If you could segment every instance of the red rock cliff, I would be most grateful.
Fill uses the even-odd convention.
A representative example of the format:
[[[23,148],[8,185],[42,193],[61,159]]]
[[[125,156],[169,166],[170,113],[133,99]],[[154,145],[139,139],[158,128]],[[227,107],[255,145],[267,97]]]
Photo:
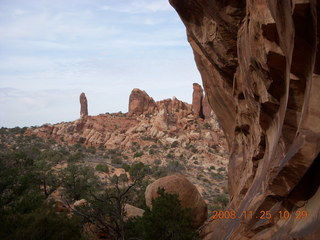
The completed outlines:
[[[242,217],[232,220],[215,220],[204,229],[205,239],[320,239],[320,174],[320,107],[320,54],[319,50],[320,34],[320,0],[310,0],[170,0],[171,5],[176,9],[187,29],[188,39],[193,49],[197,66],[201,74],[206,95],[227,137],[231,150],[229,166],[229,189],[231,201],[227,209],[236,211],[239,217],[243,211],[252,211],[253,217]],[[308,211],[308,217],[304,219],[296,219],[298,211]],[[279,219],[279,211],[288,211],[291,216],[286,219]],[[261,211],[270,211],[272,219],[261,219]]]

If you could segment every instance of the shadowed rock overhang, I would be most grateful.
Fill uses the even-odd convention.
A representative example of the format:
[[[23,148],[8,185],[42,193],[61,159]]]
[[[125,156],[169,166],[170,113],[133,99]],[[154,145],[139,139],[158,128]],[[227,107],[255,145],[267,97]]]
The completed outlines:
[[[175,8],[186,27],[188,40],[192,46],[197,66],[201,74],[206,96],[218,119],[226,135],[231,151],[229,166],[229,189],[231,200],[227,210],[235,210],[239,218],[216,220],[204,228],[203,233],[205,239],[319,239],[320,235],[320,174],[319,154],[320,148],[320,45],[320,1],[314,0],[224,0],[170,0],[170,4]],[[262,211],[270,211],[272,219],[262,219]],[[285,219],[280,217],[280,212],[288,211],[291,215]],[[308,212],[307,218],[299,219],[298,212]],[[252,217],[244,216],[243,211],[252,212]]]

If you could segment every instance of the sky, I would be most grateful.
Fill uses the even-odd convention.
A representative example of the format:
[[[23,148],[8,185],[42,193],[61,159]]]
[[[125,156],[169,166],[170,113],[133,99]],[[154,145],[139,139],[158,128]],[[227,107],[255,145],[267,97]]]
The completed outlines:
[[[0,127],[31,126],[38,126],[48,123],[55,123],[77,120],[80,115],[79,94],[85,91],[88,101],[89,116],[109,112],[127,112],[129,96],[132,89],[137,88],[144,90],[157,101],[174,96],[181,100],[191,103],[193,82],[201,83],[200,75],[196,67],[191,48],[187,41],[185,28],[178,15],[166,0],[0,0]]]

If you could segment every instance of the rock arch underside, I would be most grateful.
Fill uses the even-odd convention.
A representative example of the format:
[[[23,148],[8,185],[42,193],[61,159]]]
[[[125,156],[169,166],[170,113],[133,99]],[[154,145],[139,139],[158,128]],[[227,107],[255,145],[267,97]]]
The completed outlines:
[[[201,74],[206,96],[218,119],[226,135],[231,151],[229,166],[229,184],[230,202],[226,210],[235,210],[239,216],[245,211],[252,213],[252,217],[229,219],[214,220],[203,229],[203,239],[320,239],[320,74],[320,0],[170,0],[170,4],[175,8],[186,27],[188,40],[193,49],[196,64]],[[261,211],[270,211],[272,219],[261,219]],[[303,219],[297,219],[297,211],[306,211],[309,216]],[[279,218],[279,211],[288,211],[291,217]]]

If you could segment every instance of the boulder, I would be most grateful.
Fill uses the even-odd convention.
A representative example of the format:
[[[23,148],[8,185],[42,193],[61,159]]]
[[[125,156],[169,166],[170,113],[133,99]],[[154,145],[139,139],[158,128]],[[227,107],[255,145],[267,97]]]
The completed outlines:
[[[151,207],[152,200],[158,197],[157,192],[159,188],[164,188],[166,192],[173,194],[177,194],[181,202],[182,207],[191,208],[192,214],[193,214],[194,226],[197,227],[201,226],[207,218],[207,206],[205,202],[202,198],[196,187],[185,177],[179,174],[174,174],[176,175],[167,176],[159,179],[150,184],[147,188],[145,194],[146,202],[147,206]]]
[[[137,217],[142,217],[144,213],[144,210],[136,207],[129,204],[125,204],[124,208],[126,213],[125,217],[125,221],[126,220],[130,218]]]

